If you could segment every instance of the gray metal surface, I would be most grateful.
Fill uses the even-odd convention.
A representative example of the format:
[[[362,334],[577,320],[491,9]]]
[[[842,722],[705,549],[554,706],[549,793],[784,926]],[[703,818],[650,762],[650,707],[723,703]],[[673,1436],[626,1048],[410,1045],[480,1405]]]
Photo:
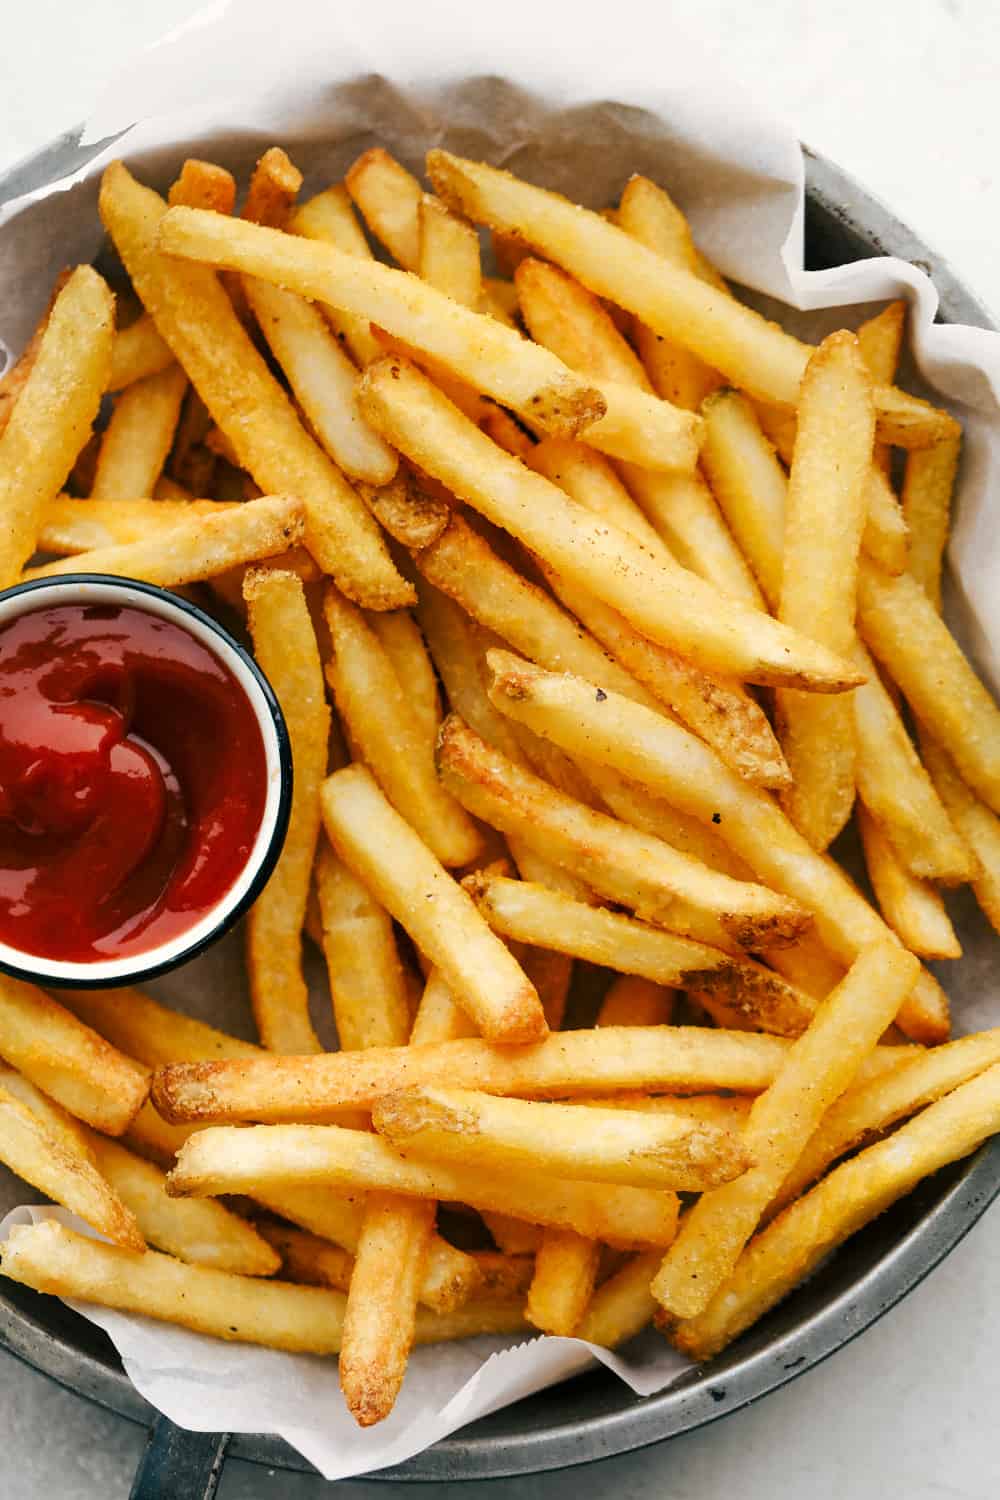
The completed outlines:
[[[694,1369],[673,1389],[647,1399],[636,1398],[612,1376],[595,1370],[475,1423],[399,1467],[373,1475],[371,1479],[440,1481],[491,1478],[565,1467],[623,1453],[700,1426],[756,1400],[842,1348],[910,1291],[964,1236],[1000,1191],[1000,1140],[967,1161],[942,1172],[851,1241],[805,1285],[703,1371]],[[993,320],[940,259],[875,200],[831,164],[807,151],[806,264],[819,268],[887,252],[918,262],[932,277],[941,296],[941,319],[992,328]],[[134,1421],[149,1424],[155,1415],[127,1381],[107,1338],[58,1302],[12,1285],[0,1292],[0,1345],[69,1388]],[[0,202],[49,180],[81,159],[75,139],[71,136],[0,182]],[[269,1437],[244,1435],[233,1438],[230,1455],[278,1467],[306,1470],[309,1466],[282,1442]]]

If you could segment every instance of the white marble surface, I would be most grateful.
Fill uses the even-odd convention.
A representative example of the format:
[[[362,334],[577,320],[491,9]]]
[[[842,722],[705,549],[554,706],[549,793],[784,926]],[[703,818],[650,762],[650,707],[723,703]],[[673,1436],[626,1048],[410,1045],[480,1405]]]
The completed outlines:
[[[449,1488],[448,1500],[547,1500],[559,1495],[700,1500],[735,1492],[744,1500],[948,1500],[992,1500],[1000,1491],[1000,1456],[994,1435],[1000,1378],[1000,1212],[995,1208],[939,1270],[900,1307],[846,1351],[751,1409],[667,1445],[566,1474]],[[794,123],[804,139],[854,173],[948,258],[988,305],[1000,310],[1000,259],[996,252],[1000,191],[994,160],[1000,131],[1000,7],[986,0],[829,0],[822,6],[791,0],[672,0],[670,9]],[[82,117],[109,69],[198,8],[191,0],[32,1],[5,6],[0,68],[0,171]],[[138,1429],[71,1396],[11,1359],[0,1356],[0,1492],[6,1500],[118,1500],[126,1495],[143,1440]],[[225,1470],[220,1500],[313,1500],[323,1483],[233,1463]],[[387,1486],[359,1481],[341,1485],[344,1500],[382,1500]]]

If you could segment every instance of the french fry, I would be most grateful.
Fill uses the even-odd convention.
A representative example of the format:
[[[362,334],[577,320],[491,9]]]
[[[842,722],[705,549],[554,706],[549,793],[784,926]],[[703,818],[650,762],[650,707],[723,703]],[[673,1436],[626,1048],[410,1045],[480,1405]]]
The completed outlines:
[[[502,1214],[483,1210],[481,1216],[485,1224],[502,1253],[508,1256],[535,1255],[544,1237],[544,1231],[537,1225]]]
[[[119,1135],[125,1131],[145,1100],[150,1087],[147,1073],[35,986],[8,976],[0,976],[0,1056],[71,1114],[108,1134]]]
[[[27,344],[19,356],[0,378],[0,437],[6,428],[15,405],[34,368],[55,302],[73,273],[67,268],[58,275],[54,283],[46,306]]]
[[[421,248],[420,233],[420,205],[424,195],[419,181],[384,149],[377,146],[365,152],[354,162],[346,175],[345,186],[373,235],[382,242],[404,269],[414,271],[419,269]]]
[[[144,1249],[143,1237],[133,1215],[85,1152],[73,1150],[68,1140],[55,1134],[41,1116],[10,1092],[0,1080],[0,1161],[25,1181],[75,1213],[113,1242],[137,1252]]]
[[[922,958],[951,959],[961,957],[962,948],[938,890],[929,880],[921,879],[904,866],[885,832],[863,805],[858,805],[857,817],[869,878],[883,917],[907,948]]]
[[[942,561],[949,530],[951,503],[960,453],[960,438],[956,437],[907,456],[902,495],[903,512],[910,530],[909,570],[921,585],[936,608],[941,610],[941,577]]]
[[[555,1336],[572,1336],[591,1299],[601,1258],[601,1244],[571,1231],[550,1229],[545,1232],[534,1260],[534,1271],[526,1303],[526,1315],[529,1322],[546,1333]]]
[[[752,568],[770,607],[776,610],[780,600],[784,567],[784,538],[787,479],[748,399],[737,391],[726,388],[711,395],[701,407],[706,429],[701,459],[714,494],[739,545]]]
[[[168,201],[171,205],[182,204],[214,211],[224,214],[232,214],[235,205],[236,185],[233,175],[219,165],[196,158],[187,158],[183,164],[181,171],[169,190]]]
[[[415,267],[422,279],[464,306],[475,309],[483,308],[483,293],[478,236],[471,225],[453,215],[433,195],[423,194],[418,206],[419,232],[420,237],[418,263]]]
[[[272,1050],[295,1053],[321,1050],[308,1014],[308,991],[301,970],[301,937],[320,822],[319,788],[326,771],[330,723],[318,649],[301,582],[295,575],[277,571],[248,573],[243,583],[249,626],[257,657],[281,704],[290,738],[295,773],[288,833],[276,868],[251,909],[247,922],[247,958],[255,1020],[263,1044]]]
[[[556,193],[532,186],[501,170],[458,157],[439,149],[427,154],[427,172],[436,191],[449,207],[494,229],[515,233],[599,295],[630,311],[653,330],[684,345],[748,392],[779,404],[794,406],[811,350],[772,323],[683,268],[675,267],[596,213],[585,211]],[[954,419],[894,387],[879,387],[874,392],[882,440],[908,447],[926,446],[955,432]]]
[[[496,1174],[453,1164],[420,1162],[404,1157],[375,1135],[334,1126],[276,1125],[241,1128],[220,1126],[195,1133],[185,1145],[168,1180],[171,1194],[202,1196],[245,1189],[253,1181],[266,1191],[268,1185],[336,1184],[421,1198],[446,1199],[507,1213],[541,1224],[572,1228],[587,1236],[624,1246],[671,1243],[676,1227],[677,1205],[672,1195],[643,1188],[601,1185],[508,1172]]]
[[[733,775],[710,750],[681,728],[611,693],[598,705],[592,688],[569,678],[522,666],[494,673],[490,697],[505,713],[552,739],[569,753],[579,752],[622,773],[702,822],[712,824],[730,849],[763,881],[803,903],[813,913],[817,935],[834,958],[848,966],[865,945],[885,937],[889,930],[835,863],[813,851],[769,796]],[[908,1034],[924,1041],[944,1041],[948,1032],[947,1000],[928,973],[922,973],[899,1018]]]
[[[429,744],[433,747],[441,720],[441,708],[435,670],[419,627],[408,611],[372,613],[367,622],[378,638],[383,650],[389,658],[398,679],[408,695],[410,708]]]
[[[303,539],[303,512],[298,500],[281,497],[266,497],[235,506],[219,506],[216,513],[197,513],[166,530],[157,530],[140,541],[99,548],[26,570],[24,577],[30,579],[83,571],[140,579],[165,588],[209,578],[232,567],[282,553]]]
[[[161,333],[239,455],[242,464],[266,493],[276,475],[301,498],[307,515],[307,543],[322,568],[338,580],[350,596],[371,607],[396,608],[412,602],[412,593],[391,563],[375,522],[347,481],[303,429],[291,405],[241,325],[214,273],[159,255],[155,241],[166,207],[156,194],[138,184],[119,162],[104,172],[100,202],[102,216],[137,289]]]
[[[55,300],[26,381],[0,437],[0,510],[5,518],[0,546],[0,589],[18,582],[24,565],[34,550],[45,507],[59,492],[88,436],[108,378],[114,322],[114,298],[102,278],[90,268],[82,265],[73,272]]]
[[[182,401],[187,385],[187,377],[179,365],[172,363],[165,370],[131,383],[117,398],[109,424],[103,435],[90,498],[102,500],[151,495],[172,444]]]
[[[548,479],[595,514],[633,536],[654,556],[668,563],[675,560],[669,546],[632,497],[610,461],[581,443],[570,439],[549,437],[533,445],[528,455],[522,455],[530,467]]]
[[[873,945],[861,954],[843,981],[820,1009],[806,1033],[793,1045],[775,1082],[754,1104],[741,1138],[755,1162],[741,1177],[700,1197],[686,1218],[652,1285],[653,1294],[667,1315],[685,1320],[701,1314],[730,1275],[763,1212],[827,1110],[853,1081],[859,1062],[872,1050],[915,981],[920,966],[894,942]]]
[[[533,339],[551,350],[569,367],[602,380],[610,380],[654,394],[654,388],[639,358],[619,332],[607,311],[595,296],[555,266],[529,257],[520,261],[514,273],[514,280],[525,325]]]
[[[855,684],[854,675],[846,663],[762,614],[726,599],[682,568],[667,569],[661,561],[650,561],[639,545],[625,533],[598,521],[553,485],[501,451],[467,420],[414,368],[393,357],[370,366],[362,381],[364,410],[382,430],[407,455],[573,581],[588,587],[627,617],[641,632],[688,655],[701,666],[758,681],[793,683],[836,692]]]
[[[95,1163],[87,1127],[15,1069],[0,1061],[0,1088],[37,1118],[48,1135],[55,1137],[70,1154]]]
[[[452,1088],[423,1088],[384,1096],[373,1107],[372,1124],[396,1149],[418,1158],[483,1168],[655,1188],[700,1192],[734,1179],[753,1163],[734,1135],[683,1117],[591,1107],[583,1117],[573,1106],[493,1097],[488,1094]]]
[[[769,1206],[768,1217],[773,1217],[814,1183],[834,1161],[861,1145],[868,1145],[882,1133],[1000,1061],[1000,1031],[995,1029],[974,1034],[926,1051],[883,1076],[849,1088],[828,1111]]]
[[[436,969],[432,969],[427,979],[410,1035],[410,1044],[414,1046],[424,1045],[476,1035],[475,1028],[471,1020],[456,1002],[448,985]]]
[[[578,1096],[566,1102],[574,1105],[621,1109],[652,1113],[663,1112],[718,1126],[723,1129],[739,1134],[743,1129],[752,1104],[752,1097],[736,1095],[729,1096],[708,1094],[689,1096],[646,1094],[635,1092],[626,1092],[616,1095],[587,1097]],[[920,1049],[909,1049],[915,1053]]]
[[[240,215],[247,221],[279,228],[284,228],[294,208],[296,198],[303,181],[302,175],[281,147],[271,147],[258,159],[253,171]]]
[[[144,313],[127,327],[116,329],[112,346],[111,365],[106,388],[112,392],[118,392],[138,381],[166,370],[174,361],[173,353],[159,333],[151,317]]]
[[[781,1035],[798,1035],[807,1027],[815,1008],[808,997],[770,970],[749,960],[735,959],[720,950],[653,928],[621,914],[582,904],[559,892],[525,881],[514,881],[486,872],[468,877],[465,883],[493,928],[515,942],[544,942],[571,955],[627,973],[634,973],[659,984],[706,991],[727,1000],[739,1014],[748,1016],[765,1029]]]
[[[115,500],[76,500],[61,494],[46,507],[38,535],[39,551],[70,555],[139,541],[153,532],[165,532],[195,515],[208,516],[220,512],[223,503],[209,500],[161,500],[146,498]]]
[[[419,949],[439,968],[458,1001],[474,1019],[483,1035],[494,1040],[529,1041],[545,1035],[546,1027],[538,996],[514,959],[490,931],[466,894],[447,874],[432,853],[381,794],[369,771],[356,764],[328,777],[321,791],[322,816],[328,836],[342,859],[361,878],[388,911],[407,929]]]
[[[848,655],[853,641],[858,558],[864,518],[864,482],[871,465],[874,428],[870,378],[854,336],[842,331],[827,338],[810,361],[802,386],[797,435],[787,497],[783,574],[778,616],[787,624],[808,632],[838,654]],[[828,699],[780,691],[776,702],[781,742],[793,779],[781,795],[782,807],[812,847],[824,851],[847,823],[855,796],[855,738],[852,702],[845,698]]]
[[[255,1224],[256,1231],[278,1254],[283,1278],[300,1284],[326,1286],[347,1293],[355,1260],[349,1252],[308,1232],[278,1221],[262,1219]],[[195,1202],[204,1200],[171,1200],[178,1202]]]
[[[949,1163],[967,1156],[1000,1127],[1000,1066],[994,1065],[931,1106],[890,1136],[840,1166],[810,1192],[791,1205],[746,1248],[733,1273],[700,1317],[674,1329],[672,1339],[694,1358],[710,1358],[778,1302],[837,1246],[915,1187],[919,1181]]]
[[[322,917],[322,944],[328,971],[335,1019],[341,1047],[346,1050],[371,1045],[391,1046],[404,1044],[411,1028],[402,971],[390,917],[365,887],[325,844],[318,852],[315,869],[316,885]]]
[[[123,1146],[93,1132],[90,1143],[100,1172],[135,1218],[142,1241],[193,1264],[204,1265],[246,1276],[269,1276],[279,1269],[280,1259],[250,1224],[219,1203],[168,1198],[164,1187],[165,1175],[154,1165],[133,1154]]]
[[[596,1291],[584,1316],[575,1329],[575,1336],[593,1344],[609,1348],[617,1347],[641,1331],[653,1318],[657,1305],[649,1287],[660,1263],[656,1252],[646,1251],[635,1256]]]
[[[528,1253],[506,1254],[497,1251],[481,1250],[472,1252],[472,1257],[479,1271],[481,1279],[477,1297],[510,1296],[524,1296],[531,1283],[534,1265],[534,1257]]]
[[[996,812],[1000,807],[1000,710],[967,661],[919,582],[910,574],[891,577],[864,563],[859,573],[859,622],[868,646],[900,688],[922,723],[952,756],[963,779]]]
[[[431,494],[409,473],[400,470],[390,484],[377,488],[361,484],[358,491],[385,530],[403,546],[416,549],[432,545],[448,525],[453,512],[451,506],[438,495]]]
[[[368,243],[355,215],[350,197],[344,184],[337,184],[318,194],[294,212],[288,226],[289,231],[310,239],[331,244],[345,253],[365,259],[372,258]],[[372,331],[369,320],[321,303],[324,315],[334,331],[351,353],[357,365],[362,369],[383,351]]]
[[[662,842],[586,806],[502,757],[453,714],[443,724],[438,745],[438,767],[444,784],[470,811],[505,833],[513,831],[547,858],[565,867],[603,895],[628,906],[648,920],[707,940],[753,947],[763,942],[790,941],[809,924],[802,908],[760,887],[742,883],[711,870]],[[490,667],[500,672],[508,653],[489,652]]]
[[[327,672],[339,713],[355,746],[391,803],[444,865],[463,866],[475,859],[482,849],[481,837],[457,801],[443,788],[434,771],[433,747],[408,701],[408,693],[373,629],[368,626],[363,615],[331,587],[324,594],[324,612],[334,649],[334,659]]]
[[[511,327],[516,327],[519,314],[519,308],[516,288],[512,282],[504,279],[486,276],[483,280],[483,295],[486,309],[493,317],[499,317]]]
[[[134,988],[68,990],[60,991],[61,1003],[82,1022],[128,1056],[150,1067],[197,1058],[206,1059],[260,1055],[259,1047],[166,1006],[149,994]]]
[[[973,857],[975,867],[971,879],[972,887],[981,908],[995,929],[1000,931],[1000,822],[995,813],[968,788],[959,775],[951,758],[927,732],[921,729],[919,738],[922,757],[936,789],[952,821]]]
[[[599,1026],[668,1024],[671,1020],[674,998],[673,990],[637,975],[623,975],[613,980],[602,1002],[595,1024]]]

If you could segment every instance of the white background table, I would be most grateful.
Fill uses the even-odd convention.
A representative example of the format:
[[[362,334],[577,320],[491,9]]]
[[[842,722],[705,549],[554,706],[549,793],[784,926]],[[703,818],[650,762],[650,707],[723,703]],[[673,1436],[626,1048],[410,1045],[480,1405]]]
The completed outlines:
[[[669,1444],[563,1475],[448,1488],[446,1500],[551,1500],[561,1496],[709,1500],[731,1493],[748,1500],[993,1500],[1000,1492],[1000,1453],[996,1440],[1000,1371],[1000,1211],[994,1209],[928,1282],[854,1345],[757,1406]],[[823,6],[790,0],[670,0],[668,8],[794,124],[802,138],[852,172],[947,257],[987,305],[1000,311],[1000,180],[995,173],[1000,127],[1000,7],[991,0],[828,0]],[[0,171],[83,117],[110,69],[198,8],[191,0],[11,0],[5,5],[0,67]],[[138,1429],[64,1392],[12,1359],[0,1357],[0,1494],[7,1500],[124,1500],[144,1440]],[[317,1500],[323,1483],[231,1462],[222,1481],[221,1500]],[[401,1490],[357,1480],[341,1485],[342,1500],[387,1500]]]

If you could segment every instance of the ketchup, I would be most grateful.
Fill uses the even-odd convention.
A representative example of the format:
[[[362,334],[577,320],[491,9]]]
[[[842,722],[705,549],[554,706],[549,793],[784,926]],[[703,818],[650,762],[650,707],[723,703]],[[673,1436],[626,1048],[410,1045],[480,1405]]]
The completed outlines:
[[[0,627],[0,941],[31,955],[83,963],[144,953],[190,928],[225,895],[247,862],[262,822],[268,786],[262,733],[245,692],[218,658],[185,628],[133,607],[69,604],[38,608]]]

